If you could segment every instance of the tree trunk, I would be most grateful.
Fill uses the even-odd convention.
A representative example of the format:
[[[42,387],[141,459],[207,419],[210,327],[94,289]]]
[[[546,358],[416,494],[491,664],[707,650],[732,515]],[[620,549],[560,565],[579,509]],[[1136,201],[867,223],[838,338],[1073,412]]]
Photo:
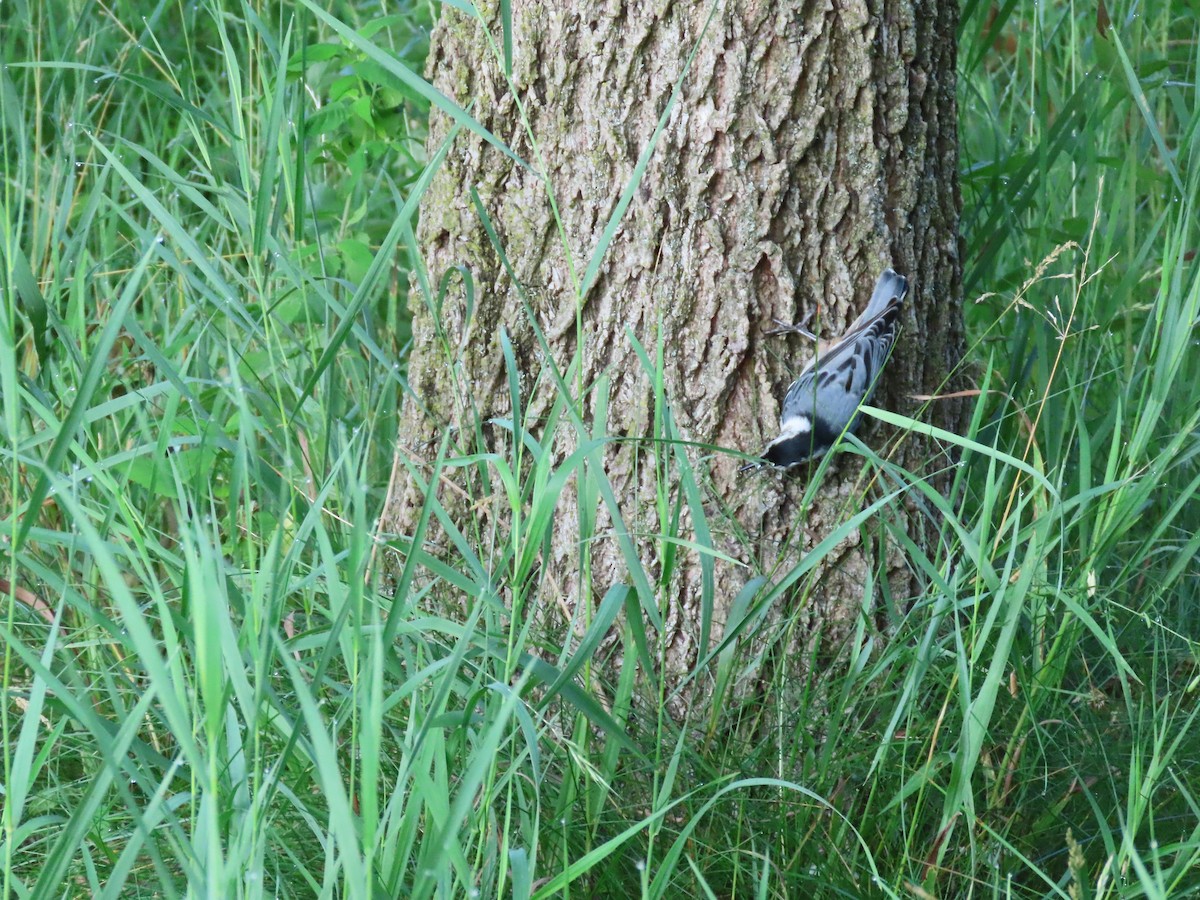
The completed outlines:
[[[959,357],[961,345],[955,85],[955,0],[842,0],[818,3],[724,0],[704,31],[710,8],[706,3],[553,0],[512,4],[512,80],[520,105],[505,81],[499,4],[480,3],[488,27],[447,6],[434,35],[428,64],[432,82],[544,175],[545,180],[469,132],[461,132],[423,202],[418,238],[433,282],[458,265],[471,271],[473,310],[460,280],[454,280],[437,314],[447,339],[435,342],[436,317],[414,289],[410,386],[418,399],[404,408],[396,474],[382,523],[385,531],[412,534],[422,500],[404,462],[432,461],[449,424],[457,426],[451,453],[479,453],[475,423],[512,416],[500,330],[510,337],[529,415],[546,414],[554,394],[525,302],[543,330],[559,369],[579,358],[569,382],[593,433],[648,439],[655,421],[655,389],[629,335],[655,355],[661,333],[663,394],[679,432],[689,441],[756,454],[778,431],[779,403],[811,351],[800,338],[765,338],[774,318],[793,322],[815,307],[822,336],[836,335],[861,309],[880,270],[891,264],[912,282],[895,351],[874,404],[915,413],[910,395],[935,393]],[[769,470],[739,475],[736,456],[690,449],[716,549],[753,567],[716,563],[711,634],[705,632],[698,553],[672,545],[683,561],[659,594],[667,666],[686,672],[717,640],[730,604],[751,575],[793,562],[863,505],[857,458],[843,454],[830,468],[813,505],[801,511],[798,501],[814,469],[789,478]],[[555,534],[537,576],[540,614],[570,616],[630,576],[607,511],[581,507],[573,484],[558,502]],[[660,472],[673,449],[636,439],[607,446],[603,465],[644,565],[657,578],[663,563],[661,490],[674,503],[679,481]],[[904,567],[863,545],[855,532],[817,571],[804,622],[836,643],[863,608],[869,570],[902,586]],[[679,81],[681,91],[595,280],[580,298],[576,286]],[[482,486],[458,468],[439,481],[439,499],[463,515],[499,517],[506,503],[479,504]],[[915,470],[928,470],[929,445],[910,436],[893,458]],[[475,188],[513,271],[496,254],[470,196]],[[452,123],[435,111],[430,126],[430,154],[446,138]],[[881,450],[887,431],[868,421],[859,434]],[[508,440],[502,427],[483,426],[485,441],[496,448]],[[580,519],[593,520],[596,540],[580,543]],[[575,439],[560,425],[558,453],[569,453]],[[589,385],[608,376],[607,407]]]

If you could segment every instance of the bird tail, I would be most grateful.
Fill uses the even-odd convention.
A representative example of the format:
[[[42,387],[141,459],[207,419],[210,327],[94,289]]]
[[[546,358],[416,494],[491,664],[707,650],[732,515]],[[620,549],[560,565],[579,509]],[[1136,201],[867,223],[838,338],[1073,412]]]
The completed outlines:
[[[860,316],[860,320],[865,322],[881,314],[894,299],[903,300],[908,290],[908,280],[889,267],[885,269],[878,279],[868,306]]]

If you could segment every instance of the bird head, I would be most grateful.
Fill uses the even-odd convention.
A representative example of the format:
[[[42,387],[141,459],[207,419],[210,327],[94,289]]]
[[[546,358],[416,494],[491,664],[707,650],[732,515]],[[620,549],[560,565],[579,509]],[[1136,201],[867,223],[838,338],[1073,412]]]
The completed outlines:
[[[762,454],[763,459],[772,464],[785,469],[802,464],[821,455],[828,449],[828,445],[822,446],[814,432],[812,420],[806,415],[799,415],[791,418],[785,423],[779,436],[769,443]]]

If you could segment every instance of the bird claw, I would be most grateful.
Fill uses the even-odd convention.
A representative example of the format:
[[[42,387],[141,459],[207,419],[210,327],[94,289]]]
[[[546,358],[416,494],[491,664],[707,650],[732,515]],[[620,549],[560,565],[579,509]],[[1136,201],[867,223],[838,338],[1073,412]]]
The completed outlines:
[[[768,336],[775,336],[789,334],[799,334],[815,342],[819,341],[818,337],[811,331],[807,327],[814,313],[811,308],[799,323],[788,323],[776,318],[771,319],[779,327],[765,331],[764,334]]]

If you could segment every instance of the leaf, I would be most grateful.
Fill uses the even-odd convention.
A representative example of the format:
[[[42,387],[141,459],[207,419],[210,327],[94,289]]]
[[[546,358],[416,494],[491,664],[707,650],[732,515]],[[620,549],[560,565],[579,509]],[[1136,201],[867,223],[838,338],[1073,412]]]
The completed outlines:
[[[312,0],[300,0],[318,18],[340,35],[351,45],[376,62],[427,101],[453,119],[458,125],[471,131],[526,169],[535,171],[530,165],[457,104],[394,57],[327,12]]]

